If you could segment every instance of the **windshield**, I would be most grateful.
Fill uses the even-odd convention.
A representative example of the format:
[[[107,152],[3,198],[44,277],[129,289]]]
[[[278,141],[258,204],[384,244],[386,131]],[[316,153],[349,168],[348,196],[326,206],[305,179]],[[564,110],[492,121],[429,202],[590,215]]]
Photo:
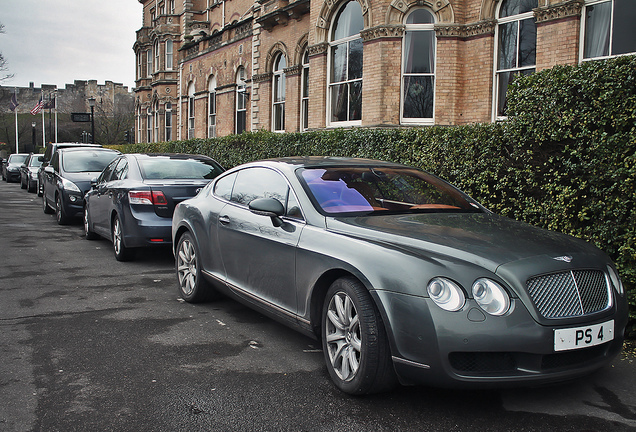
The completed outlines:
[[[466,195],[433,175],[409,167],[385,168],[363,167],[336,167],[334,168],[307,168],[299,170],[300,177],[314,204],[324,214],[370,213],[377,212],[378,214],[414,212],[482,212],[481,207]]]
[[[70,173],[87,172],[100,172],[120,153],[113,151],[105,151],[83,150],[81,151],[74,151],[65,153],[62,160],[63,170]]]
[[[41,154],[39,155],[35,155],[32,157],[31,158],[29,162],[29,167],[39,167],[41,166],[43,162],[39,160],[39,156],[43,156]]]
[[[21,165],[25,162],[29,155],[15,154],[9,156],[8,161],[9,164],[17,164]]]
[[[140,158],[139,162],[142,178],[151,180],[166,179],[206,179],[210,180],[218,176],[224,170],[212,160],[173,158],[167,156],[155,157],[146,158]]]

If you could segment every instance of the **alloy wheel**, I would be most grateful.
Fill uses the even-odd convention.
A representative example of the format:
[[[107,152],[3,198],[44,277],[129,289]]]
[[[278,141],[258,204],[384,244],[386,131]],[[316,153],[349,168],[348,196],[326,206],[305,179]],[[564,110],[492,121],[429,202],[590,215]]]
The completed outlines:
[[[346,381],[352,380],[356,375],[360,366],[362,341],[359,317],[355,306],[352,300],[346,293],[341,291],[336,293],[330,300],[325,321],[326,339],[326,344],[330,361],[334,371],[341,380]]]

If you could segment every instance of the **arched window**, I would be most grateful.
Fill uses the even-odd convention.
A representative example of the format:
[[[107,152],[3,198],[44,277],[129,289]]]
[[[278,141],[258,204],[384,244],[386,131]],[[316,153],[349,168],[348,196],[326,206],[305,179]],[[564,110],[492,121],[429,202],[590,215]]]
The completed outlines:
[[[242,66],[238,68],[236,76],[236,110],[235,133],[240,134],[246,130],[247,101],[245,75],[245,70]]]
[[[434,27],[434,17],[431,12],[425,9],[417,9],[408,14],[405,23],[405,30],[403,54],[402,111],[402,122],[407,123],[433,123],[434,103],[435,75],[436,41]]]
[[[273,68],[272,87],[272,123],[273,131],[285,131],[285,93],[286,87],[284,70],[287,66],[284,54],[280,53],[275,60]]]
[[[173,68],[173,41],[169,39],[170,40],[166,40],[165,45],[165,69],[168,70],[172,70]]]
[[[636,27],[634,23],[636,19],[636,3],[632,0],[586,0],[583,16],[582,46],[583,50],[583,59],[594,59],[636,53]]]
[[[188,87],[188,139],[192,139],[195,135],[195,97],[194,84],[190,83]]]
[[[301,103],[300,105],[301,109],[300,117],[301,123],[301,130],[308,130],[308,121],[309,113],[308,115],[309,93],[309,66],[308,51],[306,48],[304,54],[302,58],[302,74]]]
[[[137,127],[136,142],[139,143],[143,142],[143,125],[142,118],[143,120],[142,110],[141,106],[139,106],[137,112]]]
[[[212,76],[209,80],[208,85],[208,138],[216,137],[216,85],[216,77]]]
[[[166,102],[165,107],[165,141],[172,141],[172,105],[170,102]]]
[[[330,35],[330,67],[328,83],[328,118],[330,124],[360,124],[362,108],[363,43],[359,33],[364,27],[362,10],[360,5],[357,1],[353,0],[345,4],[338,13],[334,21]]]
[[[535,19],[532,10],[538,7],[538,0],[504,0],[499,7],[497,29],[497,39],[495,89],[495,99],[496,117],[505,117],[507,86],[519,75],[527,75],[535,72],[536,60],[536,38],[537,32]]]

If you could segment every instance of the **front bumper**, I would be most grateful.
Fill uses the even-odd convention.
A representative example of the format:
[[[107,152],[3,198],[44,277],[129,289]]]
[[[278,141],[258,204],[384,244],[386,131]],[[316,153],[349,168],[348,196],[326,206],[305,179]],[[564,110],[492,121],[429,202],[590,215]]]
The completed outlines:
[[[16,182],[21,180],[21,174],[19,170],[7,170],[7,176],[6,174],[7,181],[11,182],[15,181]]]
[[[611,310],[586,321],[566,322],[559,320],[559,325],[545,326],[537,323],[518,299],[513,299],[512,311],[501,317],[486,315],[470,298],[461,312],[446,312],[435,305],[430,299],[376,290],[374,294],[383,306],[390,338],[395,370],[403,384],[422,384],[449,387],[481,387],[530,385],[563,381],[583,376],[609,363],[621,351],[624,331],[627,320],[627,305],[625,299],[619,299]],[[582,349],[554,352],[554,330],[601,323],[614,319],[614,340],[603,344]]]

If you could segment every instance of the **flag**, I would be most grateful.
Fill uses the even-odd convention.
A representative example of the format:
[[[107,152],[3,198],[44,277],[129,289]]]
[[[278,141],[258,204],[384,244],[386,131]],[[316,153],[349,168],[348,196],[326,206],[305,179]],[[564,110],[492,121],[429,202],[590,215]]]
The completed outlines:
[[[52,109],[56,108],[56,99],[54,96],[53,98],[48,100],[48,101],[43,104],[42,109]]]
[[[35,105],[31,111],[30,111],[32,115],[35,115],[39,113],[42,109],[44,105],[42,98],[40,98],[39,102]]]
[[[10,103],[10,107],[11,111],[15,111],[15,110],[19,104],[17,100],[17,97],[15,93],[14,93],[11,98]]]

